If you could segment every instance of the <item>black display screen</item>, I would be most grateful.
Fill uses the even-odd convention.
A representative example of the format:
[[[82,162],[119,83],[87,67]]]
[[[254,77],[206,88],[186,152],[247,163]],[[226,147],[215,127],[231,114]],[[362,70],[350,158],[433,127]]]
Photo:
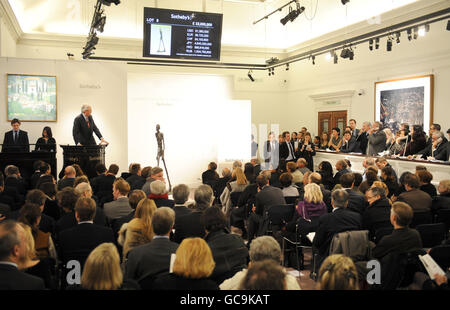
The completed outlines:
[[[185,11],[166,9],[148,8],[144,8],[144,36],[143,57],[150,57],[186,59],[209,60],[220,60],[222,25],[223,15],[221,14]]]

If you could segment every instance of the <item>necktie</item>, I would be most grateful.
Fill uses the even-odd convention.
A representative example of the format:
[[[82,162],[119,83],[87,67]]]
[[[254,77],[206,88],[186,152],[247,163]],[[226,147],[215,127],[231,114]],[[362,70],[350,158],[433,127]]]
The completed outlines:
[[[14,143],[16,143],[17,139],[17,131],[14,131]]]
[[[292,146],[290,142],[287,142],[289,148],[290,156],[293,158]]]
[[[88,128],[90,128],[90,124],[89,119],[86,119],[86,121]]]

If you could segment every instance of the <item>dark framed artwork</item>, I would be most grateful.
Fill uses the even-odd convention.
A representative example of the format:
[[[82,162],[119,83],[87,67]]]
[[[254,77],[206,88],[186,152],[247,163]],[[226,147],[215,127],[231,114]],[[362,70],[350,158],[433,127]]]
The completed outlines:
[[[375,120],[381,122],[384,126],[389,128],[394,132],[398,131],[401,123],[407,123],[410,125],[421,125],[427,133],[433,120],[433,107],[434,85],[434,75],[421,76],[385,81],[375,82]]]

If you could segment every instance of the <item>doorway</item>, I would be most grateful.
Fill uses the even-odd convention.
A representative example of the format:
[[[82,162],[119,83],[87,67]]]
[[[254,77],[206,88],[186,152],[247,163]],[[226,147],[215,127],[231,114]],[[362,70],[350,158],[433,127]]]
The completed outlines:
[[[324,112],[318,112],[318,120],[319,128],[318,135],[321,136],[323,132],[327,132],[330,137],[332,129],[336,127],[340,129],[340,134],[342,137],[346,124],[347,126],[347,111],[326,111]]]

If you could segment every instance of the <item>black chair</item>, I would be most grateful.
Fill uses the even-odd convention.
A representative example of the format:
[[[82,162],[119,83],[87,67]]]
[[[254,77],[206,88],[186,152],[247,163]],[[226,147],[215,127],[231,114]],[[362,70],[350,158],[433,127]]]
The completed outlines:
[[[392,225],[391,227],[383,227],[376,230],[373,242],[376,244],[381,240],[384,236],[392,234],[393,230],[393,229]]]
[[[421,237],[422,241],[422,246],[425,248],[431,248],[437,245],[441,244],[442,241],[446,239],[446,233],[447,233],[446,229],[445,224],[441,223],[437,223],[435,224],[425,224],[419,225],[415,228],[419,233]]]
[[[284,229],[287,224],[292,218],[294,216],[295,208],[294,204],[286,204],[282,205],[274,205],[269,207],[266,212],[266,220],[268,221],[268,225],[266,230],[265,235],[271,234],[272,235],[276,232]]]
[[[438,209],[436,223],[444,223],[446,226],[446,230],[449,231],[450,229],[450,209],[440,209],[439,211]]]
[[[450,245],[439,245],[434,247],[430,250],[429,254],[443,270],[447,270],[450,266]]]
[[[286,202],[286,204],[295,204],[295,205],[297,204],[300,197],[298,196],[286,196],[288,197],[284,197]]]
[[[414,212],[412,221],[410,225],[411,228],[414,228],[419,225],[424,224],[431,224],[432,222],[432,216],[431,212]]]
[[[303,244],[301,236],[299,234],[299,225],[297,222],[295,229],[295,233],[294,238],[290,238],[286,236],[283,236],[282,243],[282,250],[284,258],[284,263],[286,262],[286,258],[290,256],[286,255],[286,254],[290,252],[292,247],[294,248],[296,258],[297,266],[296,264],[297,270],[304,270],[304,259],[303,248],[308,248],[312,249],[312,245],[305,245]],[[287,246],[287,245],[291,247],[287,247]]]

